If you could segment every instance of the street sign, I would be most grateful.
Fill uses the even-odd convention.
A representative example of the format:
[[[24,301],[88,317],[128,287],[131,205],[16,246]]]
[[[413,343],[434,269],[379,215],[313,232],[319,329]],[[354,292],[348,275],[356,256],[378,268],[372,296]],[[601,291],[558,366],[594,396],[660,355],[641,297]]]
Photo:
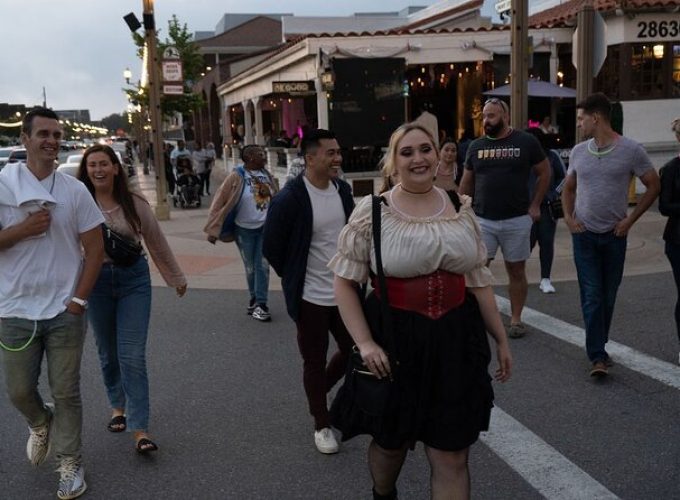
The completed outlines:
[[[181,84],[178,85],[174,84],[163,84],[162,90],[163,94],[168,95],[182,95],[184,92],[183,85]]]
[[[512,5],[512,0],[498,0],[495,5],[495,11],[499,14],[511,11]]]
[[[592,50],[593,56],[593,77],[596,77],[603,65],[607,54],[607,28],[606,23],[599,12],[595,10],[594,14],[593,33],[593,46]],[[578,30],[581,29],[577,27],[572,36],[572,62],[575,68],[578,69],[577,65],[578,45]]]
[[[162,77],[163,81],[168,82],[183,82],[183,70],[181,61],[177,60],[162,60]]]
[[[178,60],[180,59],[180,54],[177,48],[173,46],[169,46],[164,50],[163,55],[163,59],[167,59]]]

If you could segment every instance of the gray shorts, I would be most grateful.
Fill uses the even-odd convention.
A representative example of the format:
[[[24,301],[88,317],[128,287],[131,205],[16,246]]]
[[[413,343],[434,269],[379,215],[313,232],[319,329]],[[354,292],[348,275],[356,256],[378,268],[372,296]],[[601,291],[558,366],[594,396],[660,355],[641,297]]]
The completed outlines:
[[[487,255],[488,259],[494,259],[498,248],[500,246],[505,262],[517,262],[526,261],[529,257],[531,253],[530,244],[530,233],[533,222],[529,214],[521,216],[500,220],[490,220],[477,217],[481,228],[482,238],[487,248]]]

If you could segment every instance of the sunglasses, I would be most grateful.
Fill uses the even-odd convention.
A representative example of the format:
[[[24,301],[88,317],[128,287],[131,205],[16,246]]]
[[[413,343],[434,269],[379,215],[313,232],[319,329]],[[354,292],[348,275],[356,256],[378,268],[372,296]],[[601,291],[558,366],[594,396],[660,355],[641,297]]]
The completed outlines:
[[[484,106],[488,104],[493,104],[500,105],[506,113],[509,112],[509,108],[507,103],[501,99],[500,98],[492,97],[494,98],[490,98],[485,101]]]

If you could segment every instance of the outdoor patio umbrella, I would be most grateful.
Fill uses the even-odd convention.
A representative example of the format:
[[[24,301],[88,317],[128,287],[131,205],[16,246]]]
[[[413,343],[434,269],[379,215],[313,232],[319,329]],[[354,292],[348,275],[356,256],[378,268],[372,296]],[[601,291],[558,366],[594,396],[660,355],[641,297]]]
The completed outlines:
[[[538,80],[528,80],[528,97],[535,97],[558,98],[576,98],[576,90],[571,88],[559,86],[549,82]],[[485,92],[482,94],[489,96],[510,96],[511,92],[511,85],[507,84]]]

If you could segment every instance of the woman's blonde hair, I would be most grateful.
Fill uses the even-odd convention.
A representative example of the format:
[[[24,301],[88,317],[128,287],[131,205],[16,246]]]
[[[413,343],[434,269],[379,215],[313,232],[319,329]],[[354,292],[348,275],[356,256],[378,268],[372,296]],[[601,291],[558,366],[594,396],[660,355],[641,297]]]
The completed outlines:
[[[671,126],[672,131],[677,135],[680,136],[680,117],[673,119]]]
[[[384,163],[382,169],[384,176],[390,176],[394,173],[398,146],[403,137],[408,133],[414,130],[418,130],[424,133],[428,138],[434,150],[438,154],[434,139],[430,131],[422,125],[414,122],[410,122],[402,125],[394,131],[390,138],[387,151],[384,157]]]

